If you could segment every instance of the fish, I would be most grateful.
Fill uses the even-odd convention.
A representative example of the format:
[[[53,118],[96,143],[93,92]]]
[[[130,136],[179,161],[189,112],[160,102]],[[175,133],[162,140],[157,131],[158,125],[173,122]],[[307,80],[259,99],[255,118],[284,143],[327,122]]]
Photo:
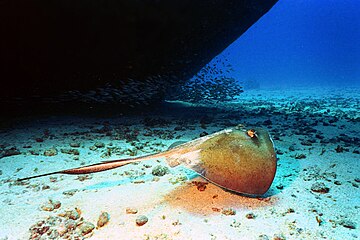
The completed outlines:
[[[86,166],[47,173],[39,175],[18,179],[20,181],[56,174],[86,174],[104,171],[120,167],[130,163],[138,162],[158,158],[164,158],[170,167],[175,167],[181,165],[194,171],[208,181],[226,190],[240,194],[251,196],[260,196],[265,194],[270,187],[275,177],[277,166],[277,160],[273,142],[269,134],[265,129],[259,128],[246,129],[242,124],[234,127],[230,128],[201,137],[191,141],[179,144],[172,144],[172,147],[165,151],[143,156],[114,160],[110,160]]]

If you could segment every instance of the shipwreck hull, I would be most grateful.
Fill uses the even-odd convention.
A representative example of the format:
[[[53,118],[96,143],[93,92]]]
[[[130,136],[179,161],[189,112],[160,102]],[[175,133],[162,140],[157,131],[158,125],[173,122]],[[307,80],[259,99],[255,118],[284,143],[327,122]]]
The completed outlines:
[[[109,84],[121,90],[132,84],[138,89],[130,93],[119,91],[130,101],[135,100],[135,96],[148,91],[147,86],[159,86],[151,89],[152,93],[147,98],[161,99],[163,91],[167,91],[171,84],[181,84],[192,76],[242,34],[273,6],[277,0],[236,0],[232,1],[220,0],[209,1],[205,0],[192,1],[188,0],[149,0],[143,1],[131,0],[0,0],[0,29],[1,33],[0,44],[0,67],[2,83],[0,90],[1,97],[8,100],[15,97],[27,98],[33,96],[44,98],[71,90],[86,91]]]

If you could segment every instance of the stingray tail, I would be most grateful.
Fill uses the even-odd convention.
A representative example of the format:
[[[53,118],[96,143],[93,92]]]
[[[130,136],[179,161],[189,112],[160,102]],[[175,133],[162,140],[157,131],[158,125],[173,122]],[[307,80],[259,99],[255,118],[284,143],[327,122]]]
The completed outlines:
[[[29,180],[30,179],[57,174],[70,174],[75,175],[92,173],[104,171],[120,167],[130,163],[137,162],[145,160],[148,160],[162,155],[161,153],[159,154],[153,154],[146,156],[144,156],[133,158],[122,159],[107,161],[86,166],[75,168],[64,170],[47,173],[39,175],[32,176],[24,178],[17,179],[17,181]]]

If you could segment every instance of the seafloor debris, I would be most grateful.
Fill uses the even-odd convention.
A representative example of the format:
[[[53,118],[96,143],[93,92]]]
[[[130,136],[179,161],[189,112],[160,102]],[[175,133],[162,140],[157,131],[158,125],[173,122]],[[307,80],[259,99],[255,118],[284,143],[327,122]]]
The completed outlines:
[[[54,200],[56,201],[49,199],[48,202],[44,203],[40,208],[45,211],[54,211],[52,210],[57,209],[61,207],[61,205],[60,201]]]
[[[231,223],[233,218],[243,218],[241,227],[238,229],[241,234],[249,233],[247,224],[254,224],[254,222],[263,221],[269,224],[273,227],[275,223],[270,220],[276,217],[280,222],[284,221],[284,233],[287,238],[295,238],[299,239],[320,237],[322,233],[329,233],[327,237],[332,238],[343,231],[345,236],[352,236],[357,237],[354,228],[358,228],[357,223],[355,218],[351,217],[360,207],[357,205],[351,205],[341,202],[341,197],[345,191],[349,191],[349,196],[353,196],[353,192],[357,192],[360,180],[357,175],[355,168],[342,168],[347,165],[339,156],[353,159],[357,157],[351,154],[356,152],[358,147],[355,143],[347,141],[351,136],[355,136],[358,132],[347,131],[338,125],[326,127],[322,126],[322,116],[315,112],[303,121],[301,119],[302,115],[301,111],[297,114],[293,112],[287,113],[282,108],[276,110],[280,114],[274,115],[272,119],[273,126],[269,125],[271,134],[278,148],[276,153],[280,156],[280,149],[283,153],[281,160],[277,162],[281,180],[271,189],[278,194],[285,200],[278,204],[271,204],[276,202],[276,198],[271,198],[272,200],[267,203],[263,200],[259,199],[259,203],[270,207],[265,207],[262,215],[254,220],[247,220],[245,213],[241,214],[237,213],[234,217],[230,216],[223,216],[228,223]],[[128,126],[114,123],[110,131],[106,131],[106,134],[112,133],[106,138],[105,133],[95,134],[90,130],[68,130],[75,132],[65,135],[68,139],[60,140],[56,145],[57,149],[75,147],[68,144],[74,141],[79,141],[81,144],[81,161],[88,163],[85,155],[90,154],[96,157],[105,152],[111,146],[111,157],[114,158],[131,154],[140,155],[162,150],[173,141],[165,141],[157,140],[157,142],[164,145],[156,145],[151,141],[154,139],[162,139],[170,136],[170,132],[164,131],[168,128],[171,132],[176,131],[184,137],[184,139],[194,137],[203,131],[199,123],[199,117],[206,115],[206,113],[198,113],[195,119],[183,119],[167,118],[161,119],[157,125],[157,119],[153,117],[148,117],[155,120],[150,122],[159,127],[161,131],[156,131],[156,128],[147,128],[140,123],[140,125]],[[221,112],[221,116],[214,110],[212,121],[203,121],[206,127],[206,131],[210,134],[223,126],[228,126],[233,125],[238,120],[245,121],[249,124],[258,122],[265,125],[264,120],[268,119],[271,113],[271,104],[264,102],[265,106],[262,111],[265,115],[251,115],[252,111],[243,110],[247,107],[242,108],[236,107],[236,113]],[[21,158],[28,156],[35,159],[42,161],[44,157],[33,157],[28,154],[26,155],[25,151],[39,151],[41,155],[47,148],[54,146],[49,141],[45,144],[36,144],[32,136],[29,141],[20,144],[15,142],[0,148],[0,157],[2,149],[10,148],[14,145],[24,152]],[[119,175],[129,177],[139,176],[141,172],[151,173],[152,168],[159,164],[156,160],[149,165],[151,166],[140,164],[134,168],[142,167],[140,171],[131,170],[132,166],[128,166],[126,173],[121,171],[114,171],[114,175]],[[281,233],[274,227],[275,230],[255,229],[252,236],[259,239],[273,239],[273,233]],[[331,198],[329,193],[324,195],[317,193],[310,189],[311,184],[322,181],[327,187],[331,188]],[[295,228],[290,230],[290,225],[285,224],[300,217],[295,227],[303,227],[302,217],[306,217],[313,226],[307,229],[305,227],[301,235]],[[28,181],[21,183],[9,182],[9,186],[23,185],[25,194],[40,188],[35,185],[44,186],[35,182]],[[186,180],[187,176],[167,175],[169,178],[152,177],[156,180],[165,180],[158,184],[166,184],[168,180],[174,183]],[[62,181],[63,177],[58,176],[58,183],[54,184],[50,184],[52,191],[47,190],[46,193],[50,194],[54,191],[66,191],[60,186],[64,186],[65,181]],[[220,204],[222,199],[220,194],[219,201],[215,201],[217,207],[212,208],[214,217],[221,217],[222,205]],[[338,219],[334,223],[330,220],[334,214],[338,205],[345,206]],[[103,148],[94,147],[96,151],[92,152],[87,149],[97,141],[102,141],[107,145]],[[296,153],[303,153],[307,155],[306,161],[299,161],[291,160]],[[290,208],[300,197],[302,192],[305,200],[301,205],[296,205],[296,214],[294,214],[294,209]],[[353,134],[346,138],[332,137],[338,132],[342,131]],[[307,147],[306,144],[301,144],[301,141],[306,141],[309,139],[315,139],[317,143],[313,143],[311,147]],[[68,231],[64,224],[57,229],[60,235],[66,236],[65,231]],[[359,124],[344,118],[339,120],[352,127],[352,130],[357,130],[350,124]],[[336,154],[335,148],[339,145],[350,151]],[[8,199],[4,199],[3,204],[16,206],[16,201]],[[8,175],[5,166],[3,169],[3,179],[0,183],[6,183]],[[135,227],[135,219],[138,215],[127,215],[128,220],[132,221],[132,227]],[[25,166],[23,171],[17,171],[22,174],[26,171],[31,172],[36,166]],[[208,185],[204,196],[215,197]],[[130,138],[138,136],[139,142],[125,142],[127,138]],[[62,206],[60,209],[53,212],[40,212],[40,214],[53,214],[62,212]],[[307,210],[314,207],[319,208],[318,212],[309,214]],[[290,185],[294,187],[293,191],[280,191],[275,189],[285,189]],[[293,129],[298,126],[297,123],[304,126],[295,134]],[[214,226],[215,223],[210,216],[207,226]],[[100,133],[101,128],[94,124],[92,129]],[[80,175],[78,180],[86,180],[88,175]],[[100,234],[102,230],[107,231],[108,225],[96,231]],[[74,220],[68,218],[69,224],[80,221],[80,219]],[[137,127],[139,129],[144,128],[139,135],[135,133]],[[33,148],[29,149],[21,146],[27,145],[32,144]],[[97,215],[92,221],[95,226],[97,225]],[[330,117],[327,114],[324,121],[329,122]],[[55,177],[51,177],[50,182],[57,181]],[[12,188],[9,190],[16,191],[23,188]],[[279,210],[277,206],[282,207],[282,210],[276,212],[272,209]],[[299,186],[304,187],[308,192],[302,191]],[[73,158],[67,155],[66,161]],[[48,230],[49,236],[56,236],[50,232]],[[197,192],[194,185],[191,190]],[[170,215],[167,218],[171,226]],[[4,162],[14,159],[3,159]],[[264,238],[260,238],[260,234],[264,234]],[[281,137],[280,142],[275,136]],[[129,132],[128,137],[125,137],[127,131]],[[352,222],[347,221],[342,219],[350,219]],[[339,204],[333,205],[335,200]],[[233,116],[232,121],[227,119]],[[72,194],[76,191],[68,191]],[[293,179],[296,184],[292,185]],[[322,133],[318,130],[313,129],[321,129]],[[122,210],[125,215],[125,208]],[[138,118],[136,122],[141,122]],[[43,145],[45,149],[40,149]],[[335,176],[332,172],[332,171],[336,172]],[[350,175],[346,175],[347,170]],[[317,227],[319,223],[322,227]],[[192,184],[190,179],[189,186]],[[302,135],[297,138],[298,134]],[[110,223],[115,220],[111,219]],[[230,228],[227,223],[226,227]],[[109,145],[112,141],[113,145]],[[41,169],[41,165],[37,166]],[[281,176],[285,176],[283,180]],[[186,222],[182,225],[186,226]],[[305,126],[307,124],[312,126]],[[78,201],[74,199],[71,201]]]
[[[78,208],[76,208],[72,210],[66,210],[66,211],[59,214],[58,215],[58,216],[63,217],[74,220],[76,220],[80,218],[81,212]]]
[[[242,224],[234,219],[232,223],[231,222],[230,226],[236,228],[240,228],[241,225]]]
[[[67,196],[73,196],[76,192],[80,191],[77,189],[73,189],[65,191],[62,193]]]
[[[352,229],[356,229],[356,223],[352,221],[345,219],[343,220],[341,220],[337,223],[339,224],[346,228]]]
[[[329,222],[332,223],[332,227],[334,228],[338,226],[336,225],[340,225],[346,228],[351,229],[356,229],[357,227],[357,226],[356,222],[354,222],[350,220],[345,218],[345,219],[336,220],[330,219]]]
[[[75,149],[72,149],[64,148],[60,150],[61,152],[61,153],[73,155],[78,155],[80,154],[79,150]]]
[[[1,149],[0,147],[0,158],[5,157],[13,156],[21,154],[21,153],[16,147],[12,147],[7,149]]]
[[[88,174],[84,174],[86,175],[81,175],[77,176],[76,180],[83,181],[87,180],[92,179],[92,176]]]
[[[169,181],[171,184],[175,184],[182,183],[188,180],[187,176],[183,174],[178,174],[169,178]]]
[[[90,237],[92,232],[95,227],[92,223],[86,221],[82,218],[80,218],[80,210],[76,209],[74,210],[69,210],[62,213],[57,216],[50,216],[43,220],[39,221],[35,224],[30,227],[30,239],[81,239]]]
[[[337,147],[335,149],[336,153],[341,153],[345,151],[350,151],[348,149],[343,147],[344,146],[337,145]]]
[[[206,186],[208,183],[209,182],[199,181],[192,181],[192,184],[197,187],[198,190],[201,191],[205,191],[206,187]]]

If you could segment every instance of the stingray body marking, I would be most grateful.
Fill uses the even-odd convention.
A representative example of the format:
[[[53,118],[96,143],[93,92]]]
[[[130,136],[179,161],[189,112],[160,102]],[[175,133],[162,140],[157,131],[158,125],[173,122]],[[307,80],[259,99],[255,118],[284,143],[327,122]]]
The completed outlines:
[[[171,168],[181,164],[196,172],[209,181],[223,188],[239,193],[250,195],[263,195],[270,187],[276,172],[276,155],[274,149],[274,145],[267,131],[260,128],[246,130],[240,127],[235,127],[230,129],[226,129],[179,145],[169,150],[154,154],[132,158],[106,161],[82,167],[53,172],[21,179],[17,180],[25,180],[55,174],[86,174],[109,170],[123,166],[129,163],[142,161],[164,157]]]

